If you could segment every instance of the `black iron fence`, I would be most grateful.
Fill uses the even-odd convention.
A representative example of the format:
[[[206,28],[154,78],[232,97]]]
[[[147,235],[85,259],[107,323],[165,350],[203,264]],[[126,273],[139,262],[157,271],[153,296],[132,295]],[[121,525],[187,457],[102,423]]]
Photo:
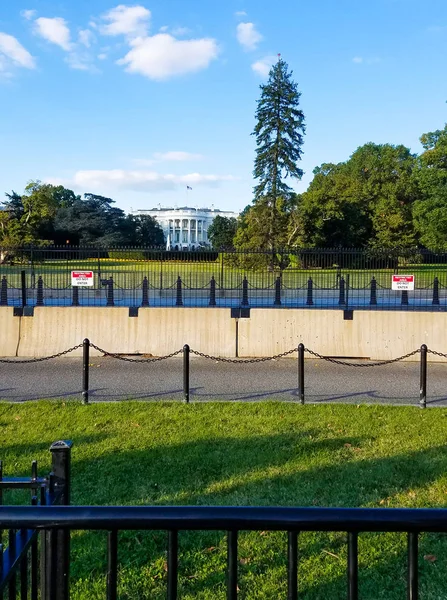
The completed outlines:
[[[21,524],[20,519],[13,524],[4,522],[4,516],[8,514],[9,507],[3,507],[7,492],[22,490],[30,492],[30,502],[33,507],[53,507],[57,505],[68,505],[70,501],[70,468],[72,443],[68,441],[58,441],[51,446],[52,464],[51,473],[46,477],[39,477],[37,461],[32,462],[30,477],[4,477],[2,461],[0,459],[0,599],[8,590],[8,599],[15,600],[18,593],[21,599],[46,600],[69,597],[69,569],[70,537],[69,532],[59,529],[48,529],[44,531],[37,528],[37,523],[27,526]]]
[[[255,307],[429,310],[445,310],[447,306],[447,254],[437,254],[422,250],[295,249],[271,252],[177,252],[146,248],[105,248],[51,247],[0,250],[0,306],[168,306]],[[409,274],[414,276],[414,289],[392,290],[392,275]],[[91,286],[79,287],[72,285],[72,271],[87,271],[92,273]]]
[[[93,348],[105,356],[129,363],[149,364],[167,360],[181,354],[183,358],[183,399],[185,403],[189,403],[191,398],[190,383],[190,354],[210,360],[214,363],[219,362],[241,365],[263,363],[294,355],[297,355],[297,395],[301,404],[305,404],[305,354],[318,359],[342,366],[348,366],[361,369],[378,367],[392,364],[419,355],[420,369],[420,379],[418,403],[421,408],[427,408],[427,382],[428,376],[427,361],[428,353],[447,359],[447,353],[443,353],[430,349],[424,343],[420,347],[401,356],[389,360],[373,361],[350,361],[322,355],[306,347],[302,342],[297,347],[273,356],[247,359],[219,357],[207,354],[191,348],[187,343],[181,348],[165,356],[145,358],[138,358],[110,352],[96,345],[87,338],[78,345],[56,354],[44,357],[24,359],[0,359],[0,364],[12,364],[16,365],[42,362],[58,358],[67,355],[76,350],[82,348],[82,403],[89,404],[90,380],[90,348]]]
[[[119,533],[125,531],[167,531],[166,592],[167,600],[177,600],[178,594],[179,531],[227,531],[226,594],[227,600],[235,600],[238,596],[238,535],[240,531],[287,531],[287,547],[283,549],[287,557],[287,600],[297,600],[299,584],[299,533],[309,531],[347,533],[346,587],[348,600],[359,600],[359,579],[358,542],[363,532],[407,532],[407,563],[406,586],[401,584],[409,600],[418,600],[420,589],[418,567],[420,534],[427,532],[447,533],[447,509],[314,508],[284,507],[166,506],[128,507],[54,506],[60,498],[63,504],[69,504],[70,478],[70,442],[56,442],[51,448],[53,455],[53,473],[49,479],[38,479],[35,466],[30,479],[16,478],[0,479],[0,490],[21,487],[31,489],[34,494],[39,489],[45,490],[42,494],[47,500],[39,506],[0,506],[0,530],[6,530],[9,542],[6,549],[0,548],[0,598],[7,589],[10,600],[16,599],[18,581],[21,599],[27,599],[29,590],[31,600],[68,600],[70,596],[70,532],[74,530],[89,531],[98,530],[107,532],[107,570],[105,599],[116,600],[119,578]],[[38,551],[42,556],[38,568]],[[396,586],[400,585],[396,576]]]

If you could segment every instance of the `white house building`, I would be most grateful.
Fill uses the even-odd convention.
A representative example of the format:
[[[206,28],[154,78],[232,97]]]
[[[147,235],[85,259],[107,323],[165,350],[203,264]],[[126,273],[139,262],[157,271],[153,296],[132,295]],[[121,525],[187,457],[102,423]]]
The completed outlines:
[[[159,206],[160,207],[147,210],[143,209],[132,211],[132,214],[137,215],[154,217],[161,226],[165,236],[167,250],[195,250],[208,244],[208,229],[216,216],[220,216],[229,218],[233,217],[236,218],[240,215],[235,212],[227,211],[223,211],[213,208],[193,208],[189,207],[169,208],[163,207]]]

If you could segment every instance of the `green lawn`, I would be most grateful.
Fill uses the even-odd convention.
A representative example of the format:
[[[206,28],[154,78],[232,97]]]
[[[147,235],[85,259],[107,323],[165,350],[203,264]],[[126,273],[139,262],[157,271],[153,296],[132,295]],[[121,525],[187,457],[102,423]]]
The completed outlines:
[[[31,459],[38,458],[41,475],[49,470],[49,444],[59,438],[73,439],[73,504],[122,505],[249,505],[401,507],[446,506],[447,496],[447,409],[420,410],[409,407],[357,406],[302,406],[282,403],[232,404],[120,403],[83,406],[75,402],[43,402],[0,405],[0,456],[4,461],[5,475],[28,475]],[[286,536],[281,533],[255,532],[240,534],[239,597],[249,599],[286,599]],[[120,599],[165,599],[166,534],[162,532],[137,533],[120,533]],[[300,589],[305,600],[346,598],[346,534],[303,533],[300,537]],[[397,600],[405,598],[406,538],[400,534],[361,534],[359,546],[361,600]],[[180,597],[186,599],[225,599],[225,535],[220,532],[180,533]],[[72,554],[73,600],[105,598],[105,533],[73,533]],[[425,600],[446,599],[447,543],[443,535],[421,535],[420,552],[421,597]],[[4,502],[23,502],[23,496],[8,496]]]
[[[141,285],[144,275],[148,278],[149,284],[156,289],[166,289],[174,285],[179,274],[185,286],[195,288],[207,287],[213,275],[218,286],[228,288],[235,288],[241,285],[243,277],[247,276],[250,286],[264,288],[273,286],[278,273],[263,269],[239,268],[226,263],[222,266],[220,259],[212,262],[162,261],[143,261],[108,259],[101,259],[99,266],[97,259],[74,261],[50,260],[34,265],[34,282],[41,275],[46,287],[61,288],[71,286],[71,270],[81,269],[92,270],[103,279],[113,277],[116,285],[125,288],[134,288]],[[381,287],[390,288],[393,269],[343,269],[339,272],[336,268],[328,269],[302,269],[291,266],[283,272],[282,281],[284,287],[293,289],[306,286],[310,276],[316,287],[325,288],[335,287],[338,281],[337,276],[341,273],[345,278],[349,275],[351,287],[355,289],[369,286],[373,275]],[[447,286],[447,265],[410,265],[406,267],[399,266],[399,273],[415,274],[416,288],[432,287],[435,275],[443,287]],[[20,287],[20,273],[23,268],[27,274],[27,286],[31,285],[31,266],[27,264],[0,265],[0,276],[6,276],[10,287]]]

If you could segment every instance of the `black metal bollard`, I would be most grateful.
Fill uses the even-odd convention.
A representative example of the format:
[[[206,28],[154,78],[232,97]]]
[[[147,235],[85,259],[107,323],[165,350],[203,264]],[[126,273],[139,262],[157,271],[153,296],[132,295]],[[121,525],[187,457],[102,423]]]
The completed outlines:
[[[439,282],[438,277],[435,277],[434,279],[433,290],[433,296],[432,305],[438,305],[440,304],[439,297]]]
[[[301,404],[305,404],[304,385],[304,364],[305,346],[301,342],[298,346],[298,394]]]
[[[41,581],[41,598],[59,600],[67,600],[69,596],[70,554],[70,530],[54,529],[42,532],[41,558],[42,562]],[[71,481],[71,451],[72,441],[61,440],[53,443],[50,449],[52,456],[52,471],[50,477],[50,493],[61,494],[58,504],[65,505],[70,505]]]
[[[79,297],[79,290],[78,286],[73,286],[72,289],[72,306],[80,306]]]
[[[409,304],[408,295],[408,291],[406,290],[402,290],[401,299],[401,305],[407,305]]]
[[[43,294],[43,281],[41,276],[39,276],[38,279],[37,287],[36,306],[42,306],[44,305]]]
[[[307,284],[307,296],[306,305],[310,305],[309,306],[314,304],[313,299],[313,282],[312,278],[309,278]]]
[[[182,289],[182,281],[180,276],[178,276],[176,286],[176,306],[183,306]]]
[[[82,400],[83,404],[88,404],[89,400],[89,352],[90,342],[88,338],[83,339],[83,383]]]
[[[242,300],[241,305],[243,306],[247,306],[249,305],[248,294],[248,282],[246,277],[244,276],[243,282],[242,285]]]
[[[211,277],[210,286],[210,291],[209,306],[216,306],[216,282],[214,276]]]
[[[26,279],[26,273],[23,269],[21,272],[21,282],[22,302],[22,307],[25,307],[27,304],[27,300]]]
[[[110,277],[107,282],[107,299],[106,306],[114,306],[114,290],[113,277]]]
[[[374,276],[373,276],[371,280],[370,299],[369,305],[377,305],[377,282]]]
[[[345,295],[345,280],[343,276],[341,276],[339,286],[339,299],[338,304],[340,305],[344,305],[346,304]]]
[[[188,344],[183,345],[183,388],[184,402],[189,404],[190,394],[190,348]]]
[[[419,403],[421,408],[426,408],[427,400],[427,346],[424,344],[422,344],[420,350],[420,396]]]
[[[274,305],[279,306],[281,305],[281,278],[277,276],[275,283],[275,296]]]
[[[0,306],[7,306],[8,302],[7,295],[7,281],[6,276],[3,276],[1,283],[0,296]]]
[[[149,306],[148,284],[148,280],[146,275],[143,279],[142,288],[142,301],[141,306],[145,307]]]

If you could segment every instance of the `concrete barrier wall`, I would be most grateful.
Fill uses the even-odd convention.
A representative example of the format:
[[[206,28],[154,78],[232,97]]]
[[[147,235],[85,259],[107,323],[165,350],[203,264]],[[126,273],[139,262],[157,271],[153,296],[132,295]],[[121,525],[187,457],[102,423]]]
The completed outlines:
[[[252,309],[250,319],[240,319],[239,324],[239,337],[238,342],[239,356],[247,356],[259,357],[277,354],[289,350],[302,341],[307,347],[325,356],[354,357],[369,358],[375,360],[387,360],[410,352],[424,343],[433,350],[447,353],[447,338],[445,334],[447,325],[447,313],[392,311],[354,311],[352,320],[344,320],[342,310]],[[445,359],[429,354],[428,361],[445,361]],[[417,356],[408,360],[419,360]]]
[[[424,343],[433,350],[447,353],[447,313],[384,311],[354,311],[353,321],[343,320],[343,310],[251,309],[250,319],[238,319],[236,337],[236,320],[231,318],[230,309],[208,308],[156,308],[140,309],[137,317],[129,317],[128,308],[70,307],[35,307],[33,317],[14,317],[12,307],[0,307],[0,356],[38,357],[58,353],[78,344],[86,337],[109,352],[161,356],[180,349],[185,343],[203,353],[226,357],[235,357],[237,346],[239,358],[271,356],[288,350],[302,342],[309,348],[323,355],[329,356],[370,358],[374,360],[390,359],[414,350]],[[446,360],[429,354],[430,361]],[[83,353],[81,348],[72,355]]]
[[[34,317],[22,317],[21,338],[18,347],[18,356],[43,356],[60,352],[79,343],[87,337],[95,344],[109,352],[125,354],[150,354],[156,356],[169,354],[179,349],[186,343],[202,352],[230,357],[235,355],[235,320],[230,319],[230,310],[185,308],[160,308],[140,309],[137,317],[129,317],[129,308],[61,307],[40,307],[34,309]],[[82,354],[82,348],[72,354],[77,355]],[[98,353],[92,349],[92,354]]]

